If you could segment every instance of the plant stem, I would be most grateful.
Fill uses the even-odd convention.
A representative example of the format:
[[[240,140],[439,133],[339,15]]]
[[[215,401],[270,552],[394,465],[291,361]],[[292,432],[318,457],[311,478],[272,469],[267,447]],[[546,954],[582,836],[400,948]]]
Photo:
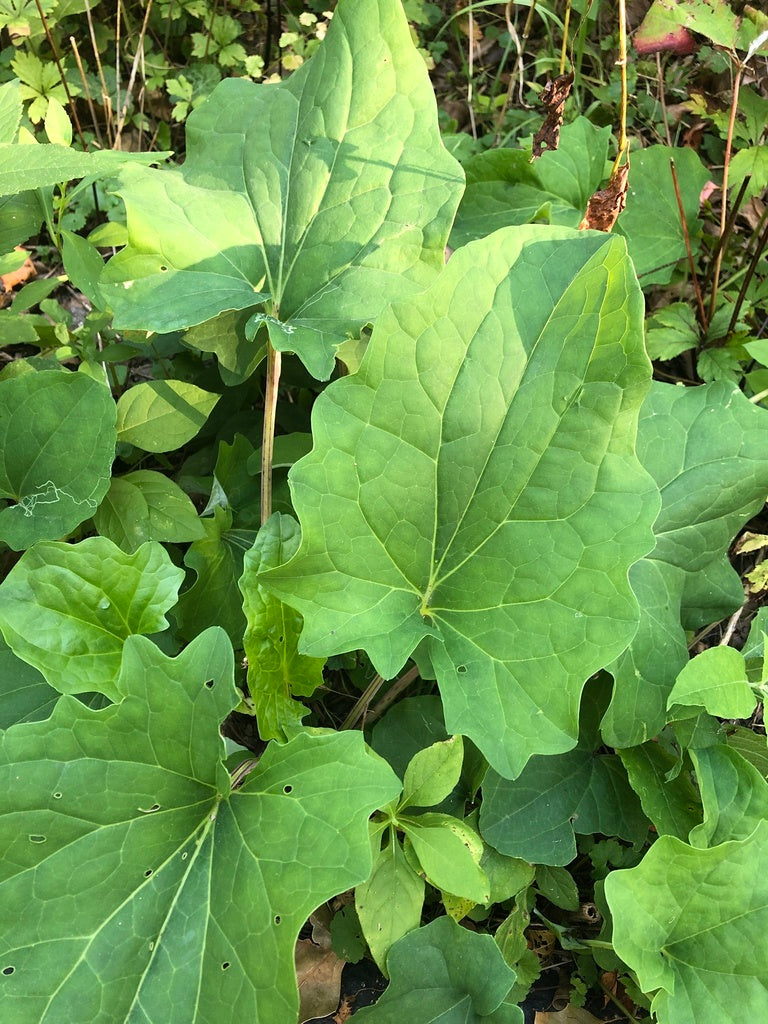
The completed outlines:
[[[728,216],[728,208],[727,195],[729,171],[741,79],[745,67],[739,63],[734,80],[732,101],[725,149],[721,195],[720,237],[725,235]],[[710,296],[709,319],[711,320],[715,312],[724,247],[721,245],[715,258]]]
[[[680,191],[674,158],[670,158],[670,167],[686,252],[688,262],[698,307],[700,326],[705,333],[708,328],[708,320],[704,305],[703,298],[694,263],[684,208]]]
[[[281,353],[275,349],[269,340],[267,340],[267,366],[262,451],[261,500],[261,524],[265,523],[272,513],[272,476],[275,426],[278,391],[281,369]]]
[[[78,137],[85,151],[88,152],[88,147],[84,138],[82,130],[74,103],[59,56],[57,48],[51,34],[45,14],[42,8],[40,0],[35,0],[37,8],[55,64],[58,70],[60,79],[67,96],[68,103]]]
[[[567,56],[567,50],[569,26],[571,11],[571,0],[566,0],[566,7],[564,19],[563,33],[563,37],[561,49],[559,69],[559,75],[564,75],[565,67]]]
[[[627,31],[626,0],[619,0],[618,8],[619,30],[619,58],[616,63],[620,68],[621,87],[620,120],[618,146],[617,154],[613,166],[613,173],[617,171],[623,156],[628,147],[627,130],[626,132],[628,101],[627,72]]]
[[[384,683],[385,681],[379,673],[376,673],[372,681],[358,699],[340,727],[342,731],[355,727],[359,719],[364,716],[370,702]]]
[[[370,711],[367,716],[367,722],[370,723],[378,719],[384,712],[414,680],[418,678],[420,674],[417,666],[414,666],[398,679],[381,699]]]
[[[756,270],[758,264],[764,250],[768,244],[768,225],[765,225],[758,240],[743,281],[736,301],[728,328],[727,335],[730,336],[734,330],[740,311],[745,299],[747,290]]]

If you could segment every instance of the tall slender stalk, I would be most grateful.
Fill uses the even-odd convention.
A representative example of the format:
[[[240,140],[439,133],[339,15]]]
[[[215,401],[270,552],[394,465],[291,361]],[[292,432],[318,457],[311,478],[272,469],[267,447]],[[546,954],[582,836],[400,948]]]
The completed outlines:
[[[738,102],[741,81],[745,67],[740,62],[737,67],[733,88],[733,94],[726,140],[726,147],[724,156],[723,177],[721,194],[720,238],[725,236],[728,217],[728,205],[727,196],[729,172]],[[720,246],[715,257],[712,279],[709,308],[709,319],[711,320],[715,312],[723,256],[724,246]]]
[[[261,523],[265,523],[272,513],[272,477],[276,413],[279,383],[281,370],[281,353],[274,348],[268,339],[267,344],[267,364],[262,449],[261,498]]]

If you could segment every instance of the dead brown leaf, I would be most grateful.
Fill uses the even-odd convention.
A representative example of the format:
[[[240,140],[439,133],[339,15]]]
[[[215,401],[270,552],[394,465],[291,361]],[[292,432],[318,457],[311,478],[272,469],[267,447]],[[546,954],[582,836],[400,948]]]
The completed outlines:
[[[32,260],[27,256],[21,266],[17,270],[0,276],[0,307],[8,305],[12,298],[11,292],[16,287],[24,283],[37,274]],[[26,252],[23,248],[16,246],[15,251],[21,253]]]
[[[570,93],[574,79],[574,73],[570,72],[559,76],[547,83],[542,91],[540,100],[546,112],[546,117],[544,122],[534,138],[532,148],[532,157],[540,157],[545,150],[557,150],[559,143],[560,131],[562,126],[564,105]]]
[[[605,189],[599,190],[590,198],[585,216],[579,226],[579,230],[592,229],[607,232],[611,231],[618,217],[625,208],[628,185],[629,165],[628,163],[614,169]]]
[[[312,939],[298,939],[295,949],[295,964],[300,1000],[299,1024],[312,1018],[326,1016],[334,1012],[339,1007],[341,975],[345,962],[333,952],[330,933],[325,923],[314,915],[311,919],[313,924]]]

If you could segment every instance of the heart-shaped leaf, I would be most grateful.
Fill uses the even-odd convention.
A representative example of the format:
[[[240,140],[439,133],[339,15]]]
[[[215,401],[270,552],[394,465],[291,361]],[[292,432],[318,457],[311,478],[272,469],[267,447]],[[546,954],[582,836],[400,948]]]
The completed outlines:
[[[763,820],[746,840],[722,843],[710,849],[695,849],[670,836],[661,836],[636,868],[610,873],[605,882],[605,891],[613,919],[613,944],[617,954],[636,972],[643,992],[659,990],[652,1003],[660,1024],[721,1024],[734,1019],[734,1007],[748,1007],[752,1020],[768,1019],[768,873],[764,868],[768,851],[768,822]]]
[[[226,310],[253,308],[267,298],[269,307],[260,316],[276,348],[295,351],[313,374],[325,379],[331,372],[335,346],[378,314],[389,299],[428,284],[442,264],[448,232],[463,187],[463,173],[440,142],[434,98],[424,62],[414,45],[399,0],[341,0],[319,51],[285,82],[260,86],[242,78],[223,81],[187,121],[187,157],[181,169],[156,173],[134,168],[120,179],[128,214],[129,245],[106,266],[104,290],[115,312],[115,326],[165,331],[199,324]]]
[[[108,488],[115,447],[115,407],[108,388],[84,374],[47,370],[37,373],[30,373],[0,382],[0,449],[4,453],[0,470],[0,497],[10,498],[15,503],[0,510],[0,538],[16,550],[27,548],[37,541],[60,539],[94,513]]]
[[[259,577],[267,587],[304,614],[303,651],[327,655],[365,647],[383,678],[393,677],[425,636],[444,702],[446,728],[472,738],[500,774],[514,778],[532,754],[562,752],[575,745],[579,696],[586,679],[626,645],[635,631],[638,611],[627,582],[627,568],[654,543],[650,528],[658,507],[658,493],[633,453],[636,416],[649,381],[649,365],[642,347],[640,294],[622,242],[602,234],[534,226],[503,230],[455,252],[436,285],[413,300],[393,306],[379,318],[359,373],[331,384],[313,409],[314,451],[290,471],[294,505],[302,525],[302,547],[290,562]]]
[[[75,545],[60,543],[40,543],[24,555],[0,586],[0,627],[9,645],[19,657],[42,672],[48,682],[62,693],[79,693],[95,690],[114,700],[120,699],[116,686],[124,642],[130,634],[151,634],[164,630],[168,624],[163,614],[174,605],[184,572],[172,564],[166,550],[159,543],[147,543],[133,554],[127,554],[105,537],[91,537]]]
[[[442,917],[407,935],[394,945],[389,954],[387,963],[392,982],[375,1006],[358,1010],[359,1024],[434,1024],[523,1024],[522,1009],[503,1002],[515,980],[515,972],[506,965],[498,947],[490,935],[482,935],[462,928],[448,917]]]
[[[145,637],[128,639],[118,686],[122,703],[93,713],[73,698],[62,697],[50,721],[12,727],[0,741],[0,760],[6,821],[2,834],[4,924],[0,927],[0,996],[8,1019],[20,1024],[67,1020],[141,1020],[150,1024],[212,1024],[232,1016],[258,1024],[295,1024],[299,1005],[292,958],[300,925],[318,904],[366,878],[372,860],[366,825],[368,813],[397,794],[400,784],[386,764],[366,749],[360,733],[301,735],[285,746],[271,745],[240,787],[233,790],[222,760],[224,748],[218,724],[236,703],[232,648],[222,630],[212,629],[191,643],[177,659],[168,659]],[[12,781],[22,772],[24,786]]]

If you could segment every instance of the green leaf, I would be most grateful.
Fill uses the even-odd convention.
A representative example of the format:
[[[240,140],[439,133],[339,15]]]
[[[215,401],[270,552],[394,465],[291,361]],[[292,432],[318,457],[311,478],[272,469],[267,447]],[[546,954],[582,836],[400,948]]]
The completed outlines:
[[[20,81],[12,80],[0,86],[0,143],[12,143],[15,139],[22,114],[22,103],[20,89]]]
[[[449,738],[444,726],[441,701],[437,695],[424,695],[402,699],[395,703],[374,726],[371,735],[371,747],[389,763],[400,777],[404,778],[407,767],[411,760],[418,752],[435,743]]]
[[[747,839],[762,820],[768,820],[768,783],[760,771],[746,760],[739,752],[722,743],[708,747],[690,750],[704,809],[704,821],[691,830],[689,838],[691,845],[698,847],[715,846],[726,841]]]
[[[355,889],[355,905],[362,929],[372,955],[382,971],[386,972],[386,959],[391,946],[410,931],[419,927],[424,899],[425,883],[406,861],[402,847],[391,829],[388,841],[375,857],[371,876]]]
[[[156,452],[173,451],[183,446],[199,432],[221,396],[205,391],[190,383],[174,379],[141,383],[124,392],[117,404],[117,422],[118,440],[133,444],[145,451]]]
[[[685,773],[674,774],[678,766],[675,758],[654,741],[618,752],[628,773],[631,786],[638,795],[645,813],[653,823],[659,834],[687,838],[689,833],[701,820],[701,810],[699,797],[692,783]]]
[[[0,586],[0,628],[15,654],[42,672],[49,684],[64,694],[95,690],[114,700],[119,699],[116,684],[125,639],[132,634],[150,634],[162,631],[168,624],[163,614],[173,606],[183,575],[158,543],[145,544],[134,554],[126,554],[105,537],[91,537],[73,545],[54,542],[41,542],[25,553]]]
[[[597,128],[584,116],[562,128],[559,148],[547,151],[532,161],[530,150],[494,149],[477,155],[466,162],[467,184],[450,238],[450,246],[457,248],[503,227],[541,221],[577,228],[585,213],[588,201],[603,180],[610,133],[606,128]]]
[[[48,716],[59,697],[59,693],[48,685],[42,675],[34,668],[16,656],[0,635],[0,729],[4,729],[18,722],[37,720]]]
[[[437,742],[415,754],[405,770],[403,792],[399,805],[404,809],[410,807],[430,807],[440,803],[449,795],[459,781],[463,759],[463,744],[460,736],[454,736],[449,739]]]
[[[655,479],[662,494],[662,507],[654,527],[656,546],[651,555],[630,569],[630,580],[641,605],[639,629],[627,652],[608,668],[615,678],[614,696],[601,728],[605,742],[612,747],[628,747],[655,737],[665,724],[667,700],[677,676],[688,660],[685,629],[698,629],[735,611],[743,601],[743,588],[738,575],[728,562],[728,547],[741,526],[763,506],[768,488],[768,450],[765,444],[767,415],[733,386],[721,381],[705,386],[686,388],[655,382],[641,410],[637,444],[639,460]]]
[[[234,386],[247,380],[266,357],[266,337],[264,332],[249,340],[246,336],[245,326],[250,316],[249,310],[225,311],[198,325],[192,327],[184,334],[184,344],[204,352],[210,352],[216,355],[222,380],[227,386]]]
[[[242,648],[246,622],[238,582],[243,573],[244,557],[255,541],[255,531],[232,530],[232,513],[216,507],[213,517],[200,519],[205,532],[205,537],[192,543],[184,558],[185,565],[194,570],[197,578],[190,588],[181,595],[176,611],[182,635],[189,640],[210,625],[219,625],[225,629],[235,647]]]
[[[672,710],[676,704],[704,708],[709,714],[723,718],[747,718],[752,714],[758,701],[747,681],[745,661],[741,653],[728,646],[718,646],[704,651],[685,665],[670,693],[667,705]]]
[[[683,352],[697,347],[700,337],[693,309],[684,302],[674,302],[658,311],[646,320],[646,346],[649,357],[653,360],[669,360]]]
[[[300,543],[299,526],[292,517],[275,513],[260,530],[253,546],[245,555],[239,586],[244,598],[243,607],[247,622],[244,640],[245,653],[248,660],[248,687],[254,706],[260,734],[264,739],[282,739],[294,732],[309,711],[305,705],[293,699],[293,695],[310,696],[323,681],[324,659],[307,657],[298,653],[297,645],[302,623],[301,615],[265,590],[257,581],[258,572],[279,565],[294,554]]]
[[[360,1024],[438,1024],[523,1024],[522,1009],[503,1002],[515,980],[515,972],[505,964],[502,955],[491,936],[468,931],[447,917],[442,917],[402,938],[390,952],[387,965],[392,979],[390,986],[374,1006],[360,1009],[356,1015]]]
[[[93,514],[107,490],[115,447],[115,409],[109,390],[84,374],[43,370],[0,382],[0,449],[4,453],[0,471],[0,496],[10,498],[15,503],[0,510],[0,539],[16,550],[25,549],[37,541],[61,538]]]
[[[140,470],[112,479],[107,494],[93,517],[97,531],[128,552],[136,551],[145,541],[158,541],[182,543],[205,538],[205,530],[194,506],[188,496],[172,481],[160,473],[148,470]]]
[[[765,736],[759,735],[752,730],[743,726],[737,726],[727,734],[728,746],[737,751],[751,764],[757,768],[763,778],[768,778],[768,744]]]
[[[579,906],[579,895],[577,886],[572,876],[565,868],[542,865],[536,865],[536,883],[539,890],[553,905],[566,910],[577,910]]]
[[[579,742],[575,749],[564,754],[533,757],[517,780],[506,780],[490,769],[483,783],[483,800],[480,811],[480,831],[484,839],[503,854],[542,865],[565,866],[576,857],[575,833],[614,835],[636,842],[646,835],[648,824],[617,756],[595,753],[600,744],[597,727],[604,702],[597,699],[592,685],[584,693]]]
[[[657,144],[632,153],[626,208],[617,219],[616,232],[626,237],[629,251],[642,287],[670,282],[677,262],[686,258],[686,238],[681,222],[669,160],[674,159],[691,249],[695,256],[700,246],[701,225],[698,219],[701,192],[710,175],[695,150],[689,147],[669,147]]]
[[[762,821],[749,838],[739,842],[727,842],[707,850],[693,849],[672,836],[662,836],[652,847],[638,867],[609,874],[605,882],[605,891],[613,918],[613,943],[618,955],[637,973],[642,989],[648,993],[660,988],[652,1003],[660,1024],[724,1024],[748,1006],[750,1019],[759,1020],[768,1016],[768,945],[764,940],[768,929],[768,873],[763,869],[768,855],[768,822]]]
[[[56,144],[32,144],[0,143],[0,195],[10,196],[33,189],[38,189],[86,176],[103,176],[114,175],[129,164],[148,164],[157,163],[168,157],[170,153],[130,153],[108,150],[87,153]]]
[[[252,309],[268,297],[268,327],[274,347],[296,352],[314,376],[329,377],[335,347],[377,315],[390,299],[429,285],[444,261],[444,246],[464,181],[460,167],[440,143],[434,98],[423,59],[413,44],[406,20],[398,0],[341,0],[319,51],[287,79],[279,84],[257,85],[243,78],[223,81],[187,121],[187,156],[182,169],[155,173],[134,169],[122,176],[120,192],[128,210],[129,246],[106,266],[104,288],[116,313],[115,325],[163,332],[204,322],[225,310]]]
[[[302,528],[302,547],[289,563],[262,576],[267,587],[303,613],[305,621],[301,647],[307,654],[328,655],[364,647],[382,677],[392,679],[425,636],[442,695],[447,729],[471,738],[501,775],[517,776],[532,754],[568,750],[576,739],[578,698],[585,680],[626,646],[636,627],[638,611],[626,579],[628,566],[650,548],[658,496],[634,455],[635,416],[648,384],[648,363],[642,347],[640,295],[620,240],[561,228],[529,227],[505,230],[455,252],[436,285],[413,300],[393,306],[379,318],[358,374],[332,383],[313,406],[314,451],[290,471],[293,500]]]
[[[3,1005],[15,1024],[38,1024],[43,1020],[128,1020],[134,1017],[165,1024],[202,1024],[232,1015],[259,1024],[295,1024],[299,1006],[292,958],[299,929],[316,905],[365,878],[372,862],[365,823],[371,810],[397,795],[399,784],[385,764],[365,749],[360,733],[302,735],[283,747],[272,744],[238,790],[231,790],[218,724],[238,701],[233,682],[233,653],[223,630],[212,630],[197,638],[176,660],[165,657],[147,638],[128,639],[118,686],[123,702],[96,713],[65,696],[48,722],[14,727],[4,735],[0,751],[8,826],[3,831],[3,921],[0,954]],[[330,850],[335,857],[306,859],[304,851]],[[10,785],[21,770],[25,786]]]
[[[483,848],[482,840],[467,823],[449,815],[436,813],[427,813],[416,816],[398,815],[398,824],[403,830],[430,883],[456,896],[469,898],[476,903],[486,903],[490,895],[488,880],[479,865]]]

